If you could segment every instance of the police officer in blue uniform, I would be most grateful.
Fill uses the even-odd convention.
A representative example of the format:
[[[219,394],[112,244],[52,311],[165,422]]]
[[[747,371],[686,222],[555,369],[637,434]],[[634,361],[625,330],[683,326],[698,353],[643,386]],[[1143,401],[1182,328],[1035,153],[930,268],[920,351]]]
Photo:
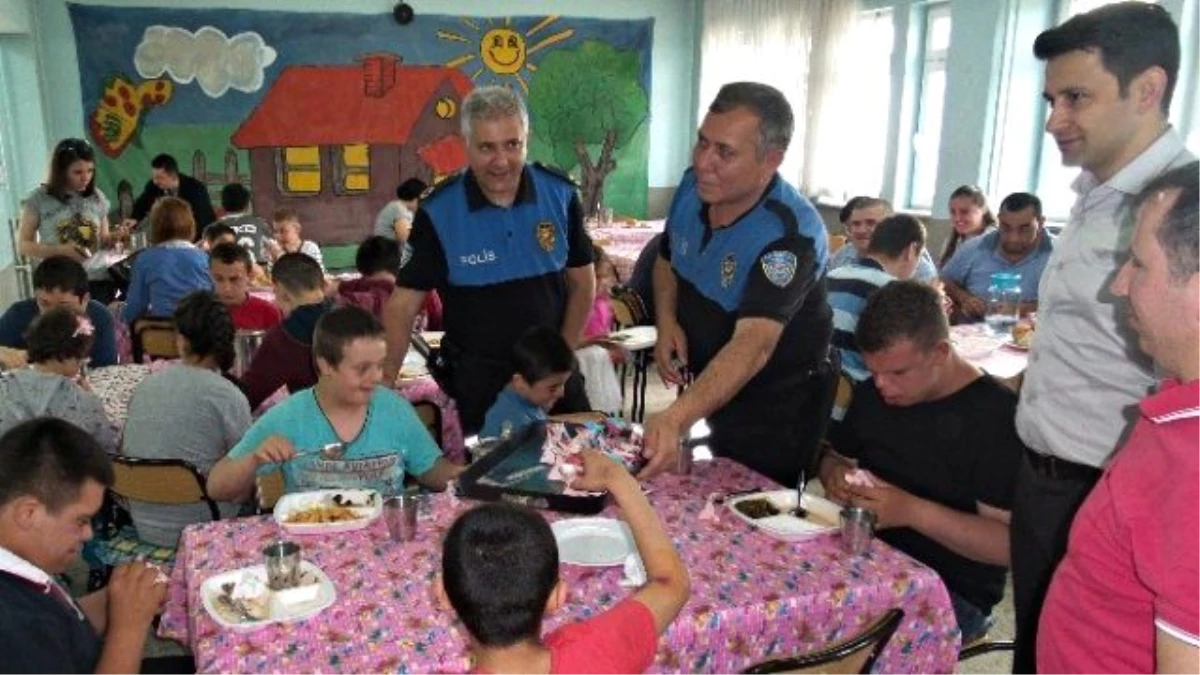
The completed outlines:
[[[462,103],[463,134],[467,138],[468,170],[443,182],[420,206],[403,253],[397,285],[385,311],[389,356],[384,375],[393,380],[408,346],[413,322],[427,291],[437,289],[444,304],[445,335],[441,343],[440,381],[457,403],[465,433],[475,433],[482,426],[484,415],[512,374],[511,353],[516,340],[531,326],[546,325],[559,329],[572,349],[580,344],[595,288],[591,243],[583,227],[582,208],[576,187],[569,177],[536,164],[525,164],[528,117],[522,98],[505,87],[484,87],[475,89]],[[568,382],[565,394],[553,412],[578,412],[590,409],[581,378],[576,372]]]
[[[733,83],[722,87],[700,127],[691,167],[684,175],[671,207],[654,272],[657,336],[655,358],[664,380],[681,384],[696,378],[667,410],[651,418],[645,429],[649,475],[669,467],[676,461],[682,436],[700,419],[706,419],[712,433],[709,444],[717,455],[730,457],[786,485],[794,485],[802,468],[808,468],[815,453],[825,375],[820,369],[828,354],[833,322],[823,286],[828,244],[824,224],[812,205],[776,173],[792,135],[793,117],[789,104],[778,90],[758,83]]]

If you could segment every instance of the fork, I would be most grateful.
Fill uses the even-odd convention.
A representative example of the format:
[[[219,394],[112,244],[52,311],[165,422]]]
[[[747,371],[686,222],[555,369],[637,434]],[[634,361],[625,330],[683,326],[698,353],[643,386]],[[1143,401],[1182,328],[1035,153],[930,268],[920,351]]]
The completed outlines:
[[[799,480],[797,486],[797,505],[793,512],[796,517],[803,518],[807,515],[807,510],[803,508],[802,503],[803,496],[806,486],[807,481],[806,472],[802,469],[800,473]]]

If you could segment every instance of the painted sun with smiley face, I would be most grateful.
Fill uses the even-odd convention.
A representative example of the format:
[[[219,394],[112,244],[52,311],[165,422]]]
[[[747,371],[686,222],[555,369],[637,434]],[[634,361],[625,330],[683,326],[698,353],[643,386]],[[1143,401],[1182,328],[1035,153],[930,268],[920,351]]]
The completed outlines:
[[[465,53],[446,62],[447,67],[457,68],[477,61],[481,64],[470,75],[475,81],[488,70],[497,78],[513,77],[524,91],[528,93],[527,73],[536,72],[537,66],[530,61],[530,57],[541,50],[568,39],[574,35],[574,29],[563,29],[538,40],[538,34],[558,20],[559,16],[546,16],[524,33],[514,28],[510,18],[504,18],[502,25],[481,25],[470,19],[462,18],[462,23],[474,32],[474,36],[467,36],[447,30],[437,30],[438,39],[478,45],[477,53]]]

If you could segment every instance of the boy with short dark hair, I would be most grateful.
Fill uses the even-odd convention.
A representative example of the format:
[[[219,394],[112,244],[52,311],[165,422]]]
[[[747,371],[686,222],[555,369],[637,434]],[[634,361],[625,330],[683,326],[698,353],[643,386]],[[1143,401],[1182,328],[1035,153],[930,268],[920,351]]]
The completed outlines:
[[[620,464],[594,450],[581,452],[582,472],[572,483],[574,488],[609,492],[630,528],[647,575],[647,583],[630,596],[599,615],[582,622],[569,624],[541,637],[541,617],[562,607],[568,591],[558,575],[558,550],[550,527],[539,514],[524,507],[505,503],[481,504],[455,520],[444,540],[441,576],[435,580],[435,592],[442,603],[451,606],[466,628],[475,672],[575,673],[584,672],[638,673],[647,670],[655,658],[657,640],[678,614],[690,595],[688,572],[638,482]]]
[[[282,312],[272,303],[249,293],[254,264],[249,251],[236,243],[221,243],[213,248],[209,257],[209,269],[216,296],[228,308],[236,330],[267,330],[282,322]]]
[[[336,294],[342,302],[364,308],[382,321],[384,307],[395,288],[397,272],[401,264],[403,243],[383,236],[374,235],[361,242],[356,252],[355,266],[361,278],[340,282]],[[421,310],[426,317],[425,329],[438,330],[441,326],[442,305],[435,290],[427,294]]]
[[[66,256],[52,256],[42,261],[33,273],[34,298],[14,302],[0,317],[0,346],[11,349],[0,351],[0,368],[24,366],[27,331],[40,313],[57,306],[65,306],[80,314],[85,314],[91,322],[94,331],[89,363],[93,368],[117,364],[116,335],[112,315],[103,304],[90,299],[87,272],[80,263]]]
[[[222,243],[237,243],[237,233],[229,225],[218,222],[205,227],[202,233],[200,245],[202,249],[210,251],[218,245]]]
[[[251,194],[248,188],[239,183],[230,183],[223,187],[221,193],[222,216],[215,224],[227,225],[235,233],[236,241],[249,249],[256,262],[263,262],[267,260],[266,242],[273,234],[271,224],[261,217],[250,213],[251,203]]]
[[[292,393],[316,385],[317,373],[312,353],[313,336],[318,319],[332,308],[333,302],[326,299],[324,291],[324,275],[319,263],[306,254],[292,253],[281,256],[272,270],[272,280],[277,304],[285,316],[283,321],[269,330],[242,378],[242,382],[252,411],[282,386]]]
[[[500,437],[515,433],[527,425],[546,419],[546,414],[563,395],[566,383],[576,366],[575,354],[558,331],[546,326],[537,326],[525,332],[514,346],[512,357],[513,372],[510,383],[501,391],[485,416],[484,423],[479,433],[480,437]]]

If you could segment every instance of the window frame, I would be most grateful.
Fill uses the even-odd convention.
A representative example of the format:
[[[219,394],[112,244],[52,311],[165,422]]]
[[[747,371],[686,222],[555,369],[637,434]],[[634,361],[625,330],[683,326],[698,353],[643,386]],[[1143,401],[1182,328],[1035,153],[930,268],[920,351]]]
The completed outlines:
[[[295,197],[310,197],[320,195],[324,188],[324,179],[322,169],[322,146],[316,145],[306,145],[302,146],[282,146],[276,149],[277,183],[280,193]],[[317,180],[316,189],[312,191],[292,189],[289,180],[289,175],[294,172],[314,172]],[[290,163],[288,156],[288,150],[300,150],[312,149],[316,157],[316,164]]]
[[[930,158],[923,158],[917,146],[919,136],[929,135],[922,132],[922,121],[929,122],[932,118],[923,119],[930,102],[926,100],[930,75],[940,72],[945,81],[950,33],[953,29],[952,7],[949,0],[940,0],[923,4],[918,7],[918,20],[914,22],[919,32],[916,36],[916,43],[919,47],[919,55],[914,62],[920,68],[913,72],[909,81],[912,98],[910,117],[904,126],[904,139],[902,168],[903,176],[897,176],[897,186],[902,187],[903,203],[907,210],[931,212],[937,189],[937,168],[945,110],[945,83],[937,114],[936,133],[928,150]],[[932,183],[927,202],[917,199],[918,162],[931,158]],[[935,49],[931,45],[934,22],[943,17],[949,22],[946,45]]]

